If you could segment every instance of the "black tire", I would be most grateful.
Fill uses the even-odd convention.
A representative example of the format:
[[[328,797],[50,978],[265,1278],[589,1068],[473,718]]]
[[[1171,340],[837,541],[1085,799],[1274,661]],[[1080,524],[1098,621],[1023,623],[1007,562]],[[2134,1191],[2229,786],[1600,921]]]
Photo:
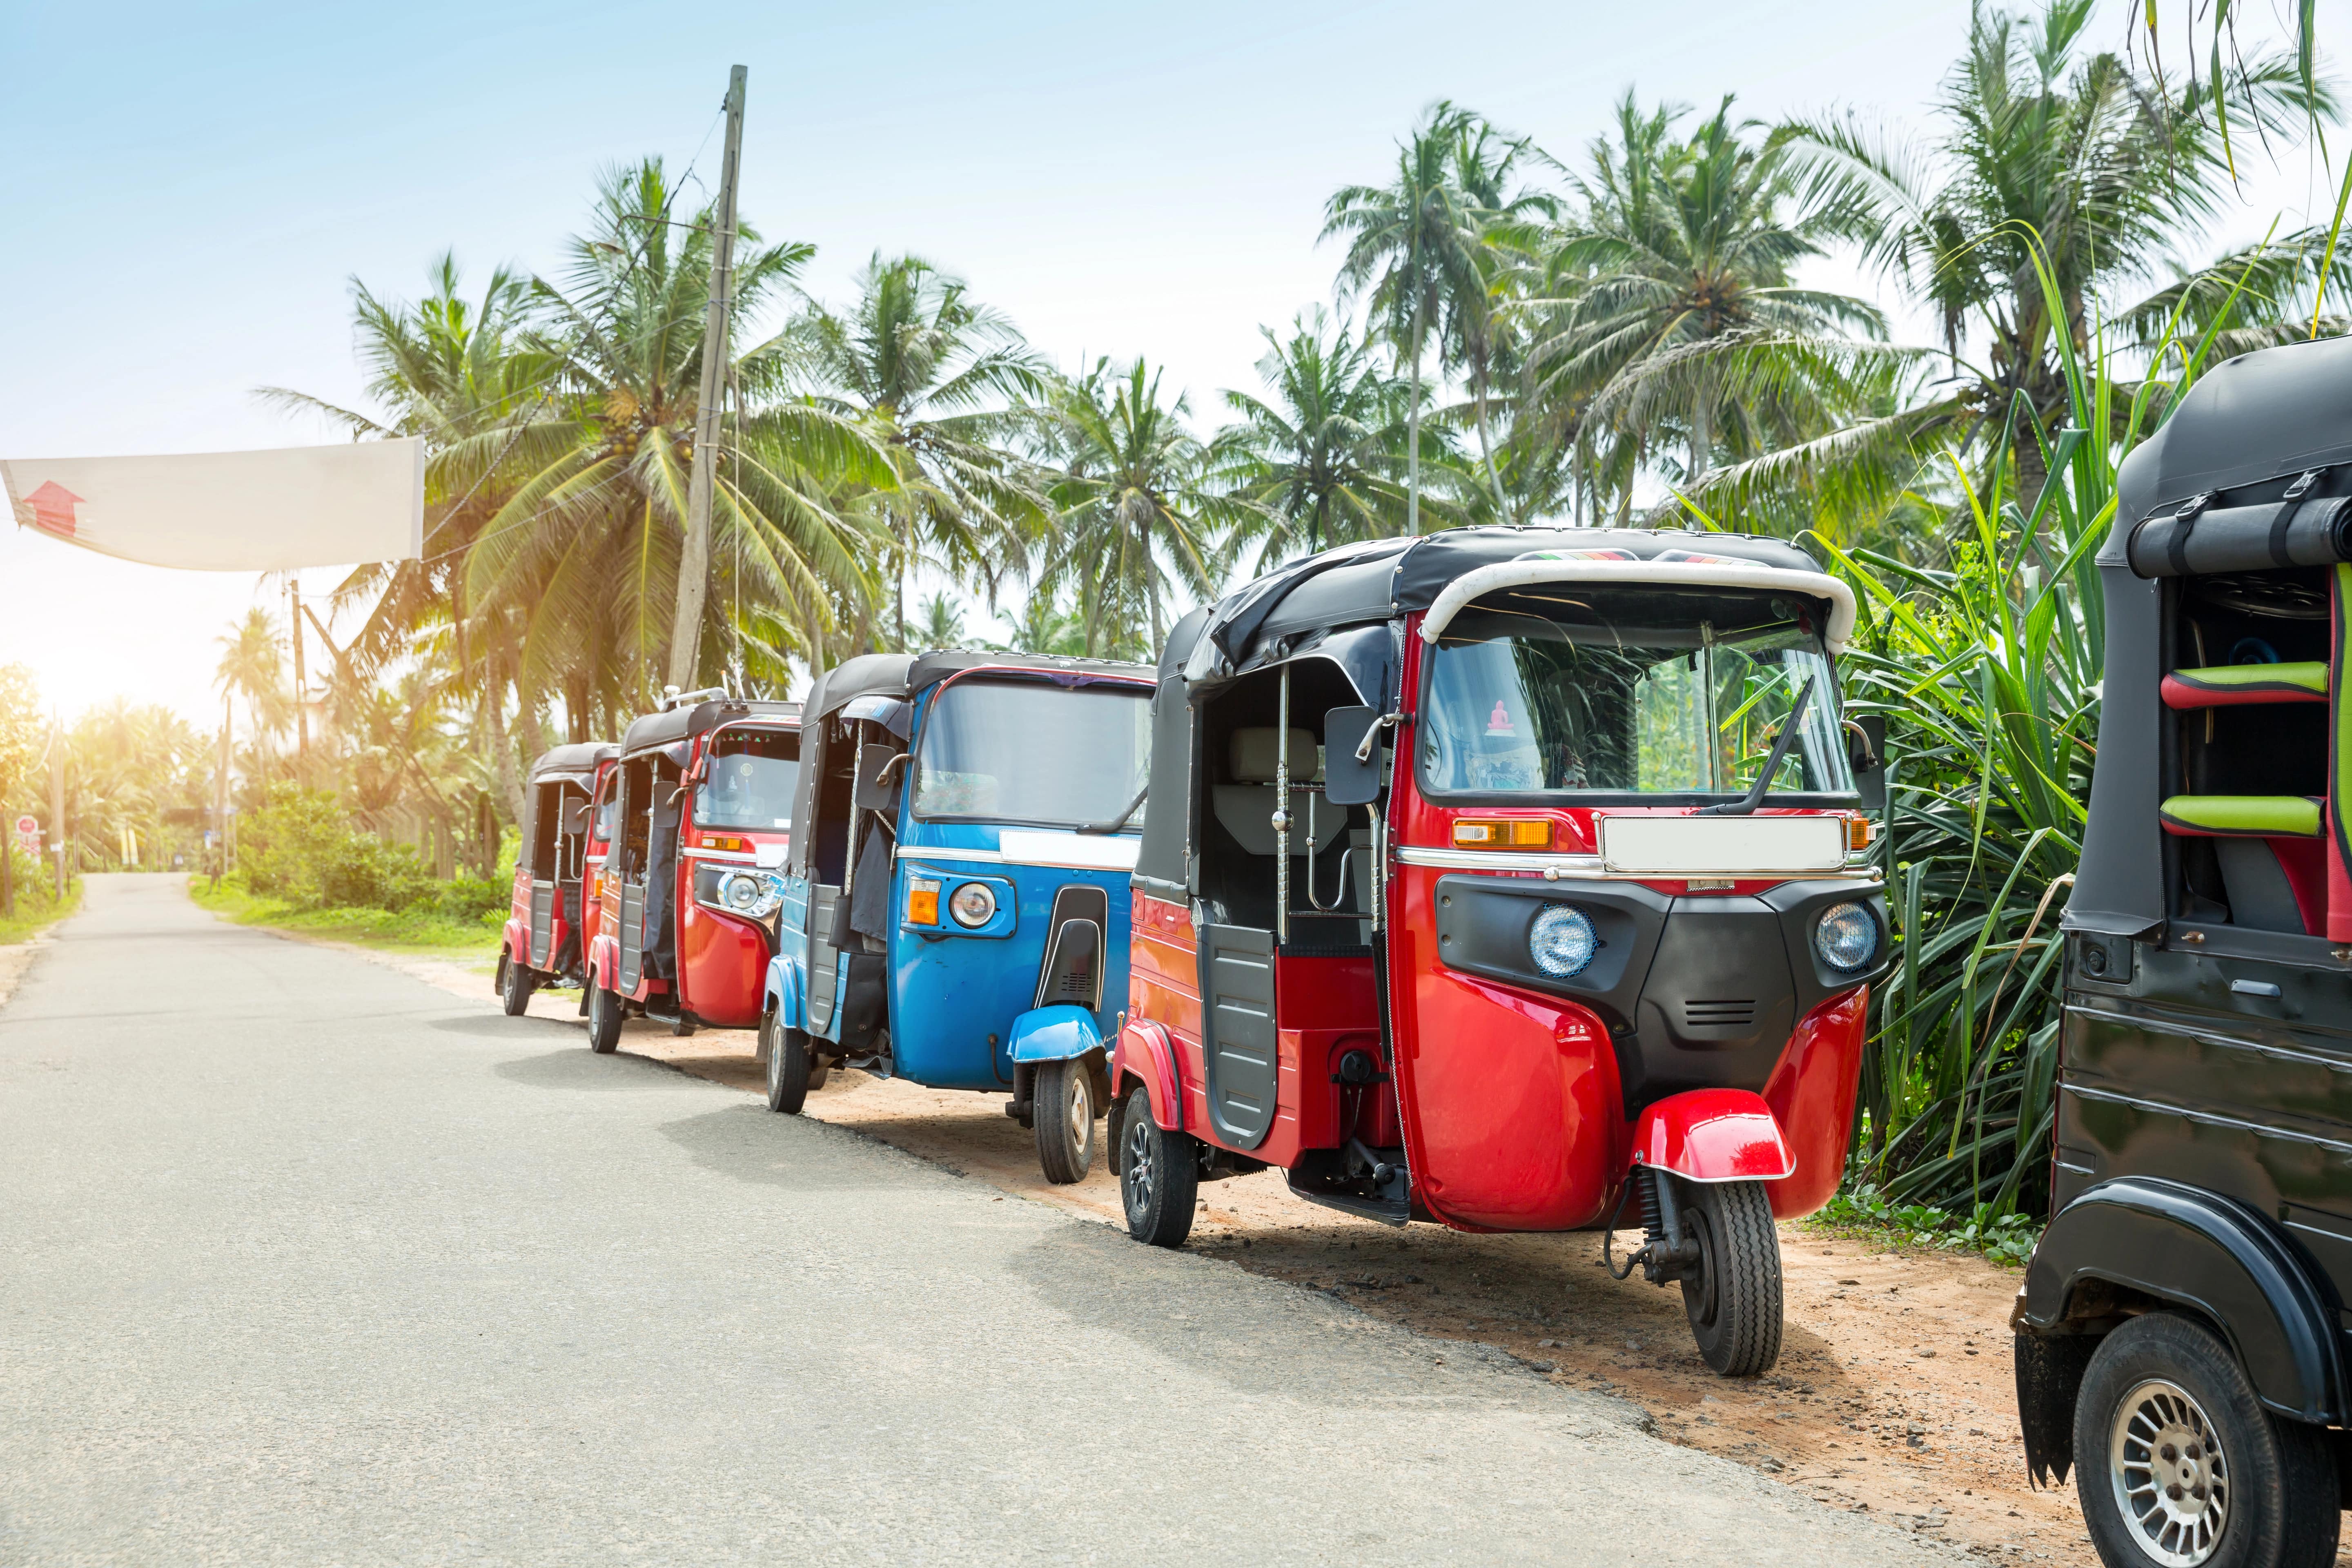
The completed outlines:
[[[1196,1207],[1199,1170],[1196,1141],[1187,1134],[1159,1129],[1151,1113],[1146,1090],[1139,1086],[1131,1090],[1118,1122],[1124,1131],[1118,1163],[1123,1206],[1130,1235],[1143,1243],[1171,1248],[1181,1246],[1189,1235]]]
[[[594,985],[592,980],[590,986],[588,1021],[588,1042],[593,1052],[610,1055],[616,1049],[623,1020],[623,1006],[619,996],[610,989]]]
[[[803,1031],[782,1026],[773,1011],[763,1015],[761,1030],[767,1042],[766,1102],[771,1111],[786,1114],[799,1114],[804,1103],[812,1075],[808,1038]]]
[[[1783,1330],[1782,1264],[1769,1199],[1760,1182],[1701,1183],[1675,1182],[1684,1227],[1699,1241],[1700,1263],[1682,1282],[1685,1307],[1702,1358],[1718,1375],[1753,1377],[1775,1365],[1780,1352]]]
[[[2341,1521],[2338,1476],[2323,1430],[2265,1412],[2232,1354],[2212,1331],[2183,1316],[2158,1312],[2135,1318],[2105,1337],[2088,1363],[2076,1405],[2074,1445],[2078,1496],[2091,1541],[2109,1568],[2154,1568],[2162,1563],[2193,1561],[2204,1568],[2320,1568],[2335,1563]]]
[[[501,963],[500,995],[504,1011],[507,1016],[520,1016],[526,1013],[530,998],[534,988],[534,975],[527,966],[508,958]]]
[[[1041,1064],[1033,1079],[1034,1128],[1041,1166],[1049,1184],[1068,1184],[1082,1181],[1091,1170],[1097,1110],[1093,1099],[1092,1079],[1085,1062],[1068,1060]]]

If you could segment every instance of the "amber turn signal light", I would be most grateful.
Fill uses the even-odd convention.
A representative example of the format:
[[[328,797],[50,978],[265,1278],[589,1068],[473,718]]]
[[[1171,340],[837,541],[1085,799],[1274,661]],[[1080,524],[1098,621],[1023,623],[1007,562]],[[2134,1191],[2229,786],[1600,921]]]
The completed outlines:
[[[909,924],[934,925],[939,924],[940,881],[916,879],[909,881],[907,920]]]
[[[706,836],[703,840],[703,847],[735,852],[748,852],[753,847],[748,840],[737,837]]]
[[[1872,842],[1874,824],[1868,817],[1856,815],[1847,819],[1847,835],[1849,850],[1857,852],[1867,849]]]
[[[1453,841],[1457,847],[1503,848],[1549,848],[1552,842],[1552,823],[1548,819],[1462,819],[1453,825]]]

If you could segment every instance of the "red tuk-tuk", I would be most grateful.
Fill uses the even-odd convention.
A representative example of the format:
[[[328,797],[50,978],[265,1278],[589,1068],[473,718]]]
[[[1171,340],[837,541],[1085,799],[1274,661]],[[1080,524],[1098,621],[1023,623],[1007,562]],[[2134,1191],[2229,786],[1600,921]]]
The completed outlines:
[[[584,951],[583,919],[591,824],[589,807],[600,776],[614,759],[615,748],[607,742],[561,745],[540,756],[530,769],[509,917],[505,925],[496,984],[508,1016],[523,1015],[532,991],[544,984],[581,982]]]
[[[698,1026],[753,1028],[761,1020],[763,979],[773,948],[799,763],[799,703],[735,700],[715,690],[668,697],[661,710],[632,722],[619,748],[609,788],[611,830],[599,874],[601,921],[590,945],[587,1009],[591,1047],[601,1053],[614,1050],[624,1017],[637,1014],[667,1022],[682,1035]]]
[[[1469,1232],[1614,1230],[1638,1213],[1646,1241],[1617,1271],[1679,1283],[1700,1351],[1719,1373],[1753,1374],[1777,1360],[1782,1326],[1776,1220],[1821,1207],[1840,1181],[1851,1137],[1869,981],[1885,966],[1887,919],[1854,767],[1876,754],[1840,717],[1833,660],[1854,620],[1850,590],[1786,542],[1737,535],[1483,528],[1347,547],[1292,565],[1180,622],[1159,665],[1149,811],[1134,885],[1129,996],[1112,1062],[1111,1142],[1131,1235],[1174,1247],[1190,1232],[1197,1182],[1276,1166],[1298,1196],[1389,1224],[1431,1219]]]

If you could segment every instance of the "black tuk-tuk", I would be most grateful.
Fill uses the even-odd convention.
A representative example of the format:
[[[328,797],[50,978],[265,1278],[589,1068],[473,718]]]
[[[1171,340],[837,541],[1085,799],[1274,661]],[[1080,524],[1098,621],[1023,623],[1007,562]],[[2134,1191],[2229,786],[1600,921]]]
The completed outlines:
[[[2269,349],[2224,363],[2196,383],[2165,426],[2123,463],[2115,523],[2096,559],[2106,604],[2104,704],[2084,853],[2065,917],[2065,984],[2050,1224],[2030,1264],[2013,1316],[2021,1436],[2036,1481],[2074,1476],[2091,1540],[2107,1564],[2316,1564],[2335,1562],[2347,1444],[2346,1291],[2352,1284],[2352,713],[2345,665],[2352,584],[2352,340]]]

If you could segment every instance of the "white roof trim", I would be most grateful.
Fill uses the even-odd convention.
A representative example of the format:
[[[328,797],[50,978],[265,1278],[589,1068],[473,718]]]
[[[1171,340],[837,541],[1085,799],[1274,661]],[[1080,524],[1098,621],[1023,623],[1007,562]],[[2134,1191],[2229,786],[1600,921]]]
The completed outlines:
[[[1842,653],[1855,626],[1856,611],[1853,590],[1840,579],[1823,573],[1747,563],[1730,565],[1695,562],[1521,559],[1482,566],[1452,582],[1437,597],[1425,616],[1419,633],[1425,641],[1434,643],[1456,614],[1471,601],[1499,589],[1549,582],[1671,584],[1709,587],[1738,587],[1788,591],[1830,601],[1832,611],[1825,639],[1831,654]]]

